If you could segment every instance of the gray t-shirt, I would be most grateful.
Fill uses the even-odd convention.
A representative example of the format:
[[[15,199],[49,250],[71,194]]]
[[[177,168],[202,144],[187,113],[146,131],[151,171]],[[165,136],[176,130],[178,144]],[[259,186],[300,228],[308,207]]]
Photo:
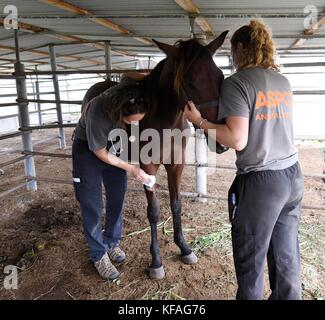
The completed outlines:
[[[224,80],[221,89],[219,104],[219,114],[218,118],[222,119],[233,116],[240,116],[249,118],[249,127],[248,142],[246,147],[242,151],[236,152],[237,158],[236,164],[238,169],[237,174],[247,173],[252,171],[273,170],[279,170],[287,168],[297,162],[298,158],[297,151],[294,145],[292,118],[292,90],[289,82],[286,77],[271,69],[267,69],[260,67],[254,67],[242,70]]]
[[[75,136],[82,140],[87,140],[90,151],[94,151],[107,147],[108,139],[110,131],[118,127],[116,123],[109,118],[105,108],[107,108],[106,104],[110,101],[109,97],[115,94],[119,90],[121,89],[121,86],[126,86],[136,84],[136,81],[130,78],[126,77],[118,84],[108,89],[91,100],[88,105],[85,106],[85,109],[80,118],[75,130]]]

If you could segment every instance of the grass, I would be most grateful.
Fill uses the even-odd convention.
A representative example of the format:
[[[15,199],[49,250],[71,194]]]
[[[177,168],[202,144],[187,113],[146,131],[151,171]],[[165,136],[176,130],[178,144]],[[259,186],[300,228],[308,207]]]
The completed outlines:
[[[230,224],[223,223],[216,226],[214,232],[195,238],[191,243],[193,250],[197,253],[207,250],[208,248],[212,248],[220,250],[226,253],[231,253],[231,239]]]
[[[303,299],[310,299],[321,300],[325,299],[325,288],[324,284],[325,272],[325,225],[322,221],[322,217],[312,218],[314,217],[308,215],[308,218],[303,218],[300,225],[299,231],[301,256],[302,272],[302,277]]]

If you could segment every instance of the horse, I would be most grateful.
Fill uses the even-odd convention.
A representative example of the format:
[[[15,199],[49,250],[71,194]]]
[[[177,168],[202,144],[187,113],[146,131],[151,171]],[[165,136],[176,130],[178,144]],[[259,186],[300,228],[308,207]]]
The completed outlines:
[[[164,129],[178,129],[182,132],[190,127],[183,113],[184,104],[191,99],[197,106],[203,117],[215,123],[218,115],[218,100],[221,84],[224,78],[222,71],[214,63],[212,56],[223,43],[228,32],[227,30],[207,45],[202,45],[195,39],[179,41],[174,45],[166,44],[152,39],[158,48],[166,54],[166,58],[159,63],[139,84],[143,86],[149,109],[148,115],[140,122],[140,132],[147,129],[155,129],[162,139]],[[180,193],[181,178],[185,162],[185,151],[187,139],[183,139],[180,148],[171,147],[172,155],[165,155],[165,143],[160,143],[160,159],[156,162],[143,164],[140,158],[140,167],[148,174],[155,176],[161,164],[165,167],[167,173],[170,204],[173,219],[174,241],[181,251],[181,261],[186,264],[194,264],[199,260],[185,240],[182,229],[181,217],[182,209]],[[150,279],[161,279],[165,277],[165,273],[161,258],[157,235],[157,226],[160,215],[160,208],[155,189],[144,187],[147,200],[147,217],[149,221],[151,232],[151,241],[150,250],[152,259],[147,271]],[[210,143],[208,147],[217,153],[222,153],[228,149],[216,142],[212,148]],[[94,89],[94,92],[87,92],[88,100],[97,95]],[[140,141],[140,150],[145,146],[147,142]],[[164,159],[170,156],[171,161],[164,163]],[[176,163],[175,158],[182,160]]]
[[[113,86],[115,86],[119,82],[111,81],[110,77],[107,77],[104,81],[98,82],[91,86],[87,91],[84,97],[83,98],[81,107],[81,111],[82,113],[85,107],[91,99],[92,99],[100,94]]]

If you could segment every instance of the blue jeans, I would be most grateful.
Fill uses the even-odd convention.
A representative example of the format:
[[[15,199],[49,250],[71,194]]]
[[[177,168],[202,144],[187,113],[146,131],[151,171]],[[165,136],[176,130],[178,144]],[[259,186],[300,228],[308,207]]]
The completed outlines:
[[[124,199],[127,188],[127,175],[126,171],[103,162],[89,149],[87,142],[74,137],[72,148],[73,175],[75,195],[80,204],[84,234],[90,249],[90,259],[95,262],[100,260],[107,250],[119,244],[122,233],[123,211]],[[106,220],[104,232],[102,230],[102,211],[103,207],[102,194],[102,181],[106,192]]]

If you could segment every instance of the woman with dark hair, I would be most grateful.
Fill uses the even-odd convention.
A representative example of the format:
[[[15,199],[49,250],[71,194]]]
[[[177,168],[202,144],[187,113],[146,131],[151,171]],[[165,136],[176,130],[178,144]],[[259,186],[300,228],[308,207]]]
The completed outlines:
[[[75,130],[72,149],[73,167],[73,178],[76,197],[80,204],[85,237],[90,249],[90,257],[99,273],[103,278],[113,280],[119,276],[119,272],[111,262],[120,263],[125,260],[125,254],[119,246],[122,230],[122,217],[124,198],[127,187],[127,172],[144,184],[151,178],[137,166],[130,164],[108,151],[114,143],[107,140],[112,129],[124,128],[126,124],[140,121],[145,115],[147,111],[147,105],[141,88],[136,80],[140,76],[132,74],[131,77],[124,77],[120,83],[105,91],[90,101],[84,108],[80,119]],[[102,231],[102,181],[106,191],[106,219],[104,231]]]
[[[264,292],[264,265],[267,257],[270,285],[272,292],[270,299],[301,299],[300,262],[298,235],[298,228],[300,216],[300,206],[303,195],[303,178],[298,161],[297,151],[294,145],[292,118],[292,89],[287,79],[280,74],[274,60],[275,48],[271,35],[265,25],[255,19],[239,29],[231,37],[232,58],[238,72],[225,79],[222,85],[219,103],[219,120],[225,120],[225,124],[213,124],[202,118],[200,113],[192,102],[188,102],[184,109],[188,119],[206,131],[208,135],[219,142],[236,150],[237,160],[237,175],[229,191],[229,216],[232,226],[232,239],[234,260],[238,285],[237,299],[262,299]]]

